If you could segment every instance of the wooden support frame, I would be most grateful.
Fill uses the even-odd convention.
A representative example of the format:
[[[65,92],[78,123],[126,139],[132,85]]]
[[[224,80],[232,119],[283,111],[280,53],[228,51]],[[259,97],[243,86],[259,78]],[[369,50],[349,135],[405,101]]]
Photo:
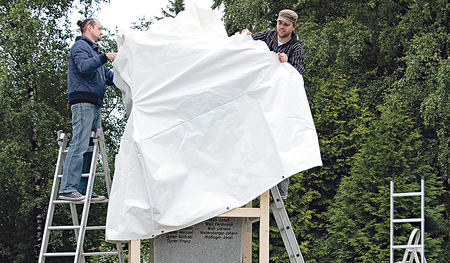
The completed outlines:
[[[129,249],[128,247],[129,253],[129,263],[140,263],[140,240],[131,240],[133,241],[129,241],[128,243]]]
[[[267,191],[260,196],[260,208],[251,208],[251,202],[246,207],[242,208],[236,208],[230,211],[220,215],[217,217],[244,217],[246,225],[248,226],[247,222],[248,223],[253,222],[252,218],[259,219],[260,223],[259,242],[259,263],[269,263],[269,214],[269,191]],[[244,235],[244,258],[243,263],[252,263],[252,235],[251,231],[246,231]]]
[[[245,217],[245,224],[248,228],[249,223],[260,220],[259,245],[259,263],[269,263],[269,214],[269,191],[267,191],[260,196],[260,208],[253,208],[251,202],[244,207],[240,208],[236,208],[217,217]],[[244,253],[243,263],[252,263],[252,232],[247,229],[244,234]],[[140,263],[140,240],[129,241],[129,263]]]

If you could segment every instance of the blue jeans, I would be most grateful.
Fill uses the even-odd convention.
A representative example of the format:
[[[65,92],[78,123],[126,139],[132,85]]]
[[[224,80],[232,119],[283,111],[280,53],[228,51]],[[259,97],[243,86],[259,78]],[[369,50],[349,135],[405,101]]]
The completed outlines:
[[[101,124],[101,108],[91,103],[78,103],[71,106],[73,134],[69,147],[64,166],[59,193],[69,193],[77,191],[84,195],[86,190],[87,182],[87,178],[82,178],[80,174],[89,172],[92,153],[85,153],[88,149],[89,145],[92,141],[90,136],[92,131],[96,132]]]

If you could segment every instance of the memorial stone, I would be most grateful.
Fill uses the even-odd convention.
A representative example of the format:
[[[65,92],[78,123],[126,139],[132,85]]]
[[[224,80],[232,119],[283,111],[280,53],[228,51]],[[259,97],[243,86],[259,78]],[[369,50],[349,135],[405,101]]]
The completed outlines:
[[[238,263],[242,262],[243,254],[244,232],[244,218],[216,217],[184,229],[157,236],[156,238],[150,240],[150,249],[149,254],[151,263]]]

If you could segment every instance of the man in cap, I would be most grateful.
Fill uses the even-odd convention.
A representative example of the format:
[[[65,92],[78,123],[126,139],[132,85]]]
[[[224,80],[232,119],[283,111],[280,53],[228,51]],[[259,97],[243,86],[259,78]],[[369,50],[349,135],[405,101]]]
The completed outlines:
[[[244,29],[242,32],[252,36],[253,40],[261,40],[266,43],[270,50],[277,53],[279,61],[283,63],[287,62],[296,68],[299,73],[303,75],[305,71],[303,65],[305,58],[305,53],[302,47],[302,42],[299,37],[294,31],[297,25],[298,16],[295,11],[288,9],[280,10],[277,20],[277,30],[268,30],[252,34],[248,29]]]
[[[244,29],[242,32],[252,36],[253,40],[261,40],[265,42],[271,51],[278,53],[278,60],[282,63],[287,62],[291,64],[302,76],[305,72],[303,64],[306,56],[302,46],[302,42],[294,31],[296,27],[298,16],[295,11],[288,9],[280,10],[277,20],[277,30],[268,30],[252,34],[248,29]],[[278,184],[278,188],[283,199],[287,199],[288,192],[289,178],[287,178]]]

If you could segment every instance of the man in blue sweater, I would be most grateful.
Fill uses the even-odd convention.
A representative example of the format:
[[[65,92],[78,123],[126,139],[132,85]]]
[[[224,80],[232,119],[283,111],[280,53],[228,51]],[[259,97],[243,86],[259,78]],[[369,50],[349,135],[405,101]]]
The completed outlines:
[[[113,72],[104,65],[109,60],[115,60],[116,53],[108,53],[104,54],[99,52],[96,42],[100,41],[102,34],[102,27],[99,21],[95,19],[87,19],[84,21],[78,21],[82,36],[78,37],[70,52],[68,67],[68,90],[69,102],[71,106],[73,133],[65,162],[59,193],[59,198],[72,201],[83,200],[87,184],[87,178],[82,178],[83,166],[90,166],[89,158],[86,153],[89,146],[91,133],[101,127],[101,109],[105,92],[105,86],[109,85],[113,86]],[[91,200],[97,201],[105,199],[105,197],[92,193]]]

